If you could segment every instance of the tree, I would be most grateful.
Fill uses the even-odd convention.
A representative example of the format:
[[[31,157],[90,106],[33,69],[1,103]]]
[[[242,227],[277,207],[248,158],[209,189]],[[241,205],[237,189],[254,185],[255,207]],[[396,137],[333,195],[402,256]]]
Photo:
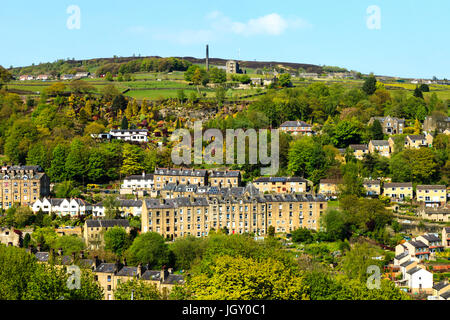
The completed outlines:
[[[18,228],[23,228],[33,223],[34,219],[34,215],[30,207],[26,206],[20,206],[15,212],[15,223]]]
[[[89,156],[88,162],[87,175],[89,180],[96,183],[104,181],[107,177],[105,170],[106,165],[106,161],[104,153],[101,150],[95,149],[93,150],[92,150]]]
[[[108,219],[116,219],[120,218],[121,213],[119,208],[120,204],[119,200],[113,195],[110,195],[106,196],[103,202],[103,205],[105,209],[105,218]]]
[[[366,243],[356,243],[346,254],[343,258],[342,263],[342,269],[348,277],[352,279],[356,279],[364,283],[366,282],[368,275],[367,270],[368,266],[380,264],[377,260],[371,259],[377,255],[376,251]],[[382,267],[381,265],[378,266]]]
[[[5,154],[9,157],[10,161],[16,164],[22,163],[22,164],[26,162],[26,158],[29,151],[32,146],[36,141],[38,137],[38,131],[35,125],[27,118],[21,118],[16,119],[13,124],[8,131],[4,146]]]
[[[270,237],[274,237],[275,235],[275,227],[271,226],[269,226],[268,229],[268,236]]]
[[[362,87],[362,90],[368,95],[370,95],[374,94],[377,88],[376,86],[377,82],[377,81],[374,75],[372,73],[365,81]]]
[[[332,240],[343,240],[347,238],[351,235],[349,228],[346,222],[346,218],[343,212],[336,210],[329,209],[326,213],[323,219],[326,230],[328,234]]]
[[[122,130],[127,130],[129,126],[128,124],[128,120],[126,116],[122,118],[121,127]]]
[[[292,76],[288,73],[285,73],[281,74],[278,80],[278,84],[282,87],[288,87],[292,86],[291,77]]]
[[[105,76],[105,80],[108,81],[112,82],[113,80],[113,74],[112,76],[111,72],[107,72]]]
[[[134,279],[125,282],[121,282],[117,287],[114,292],[114,296],[115,300],[161,300],[162,298],[160,293],[155,284],[149,283],[144,282],[146,281]]]
[[[74,138],[71,144],[69,153],[68,153],[65,165],[65,172],[69,180],[73,180],[83,182],[86,175],[87,168],[88,152],[83,143],[80,139]]]
[[[117,116],[118,111],[124,112],[127,107],[128,103],[127,99],[121,94],[120,94],[115,97],[114,96],[113,102],[111,108],[115,115],[116,114]]]
[[[189,236],[184,238],[178,239],[172,244],[170,248],[174,255],[175,259],[175,264],[177,268],[185,270],[189,270],[192,264],[195,260],[200,258],[204,252],[205,248],[205,240],[197,238],[193,236]]]
[[[125,252],[129,245],[129,238],[127,233],[124,228],[117,226],[105,231],[104,237],[105,245],[105,249],[111,251],[120,256]]]
[[[58,144],[53,150],[53,154],[50,168],[49,169],[49,175],[52,181],[59,182],[67,178],[65,166],[66,158],[66,148],[62,145]]]
[[[430,89],[428,85],[426,84],[421,84],[419,87],[419,89],[423,92],[430,92]]]
[[[251,258],[237,257],[225,256],[216,257],[208,272],[193,275],[188,281],[186,285],[187,291],[191,293],[189,299],[208,300],[301,300],[308,299],[307,290],[307,286],[302,275],[294,272],[288,268],[281,262],[270,258],[261,261]]]
[[[104,99],[107,101],[113,101],[113,100],[116,96],[120,95],[120,93],[116,87],[112,84],[108,85],[107,85],[101,90]]]
[[[383,140],[384,136],[383,129],[381,125],[380,121],[375,119],[371,126],[369,126],[369,134],[371,139],[374,140]]]
[[[51,247],[56,250],[61,249],[63,250],[64,254],[69,255],[73,253],[77,253],[85,249],[85,245],[84,241],[80,238],[76,236],[69,235],[65,235],[60,237],[59,237],[52,243]]]
[[[133,243],[127,251],[126,256],[128,261],[132,264],[149,264],[149,267],[157,268],[160,269],[169,262],[169,250],[167,245],[164,241],[164,238],[160,234],[153,232],[148,232],[138,236],[133,242]]]
[[[12,80],[12,75],[6,69],[1,66],[0,67],[0,90],[4,83],[7,83]]]
[[[142,163],[143,157],[143,150],[139,147],[134,145],[126,144],[123,148],[123,163],[120,172],[125,175],[129,175],[141,173],[143,169]]]
[[[312,242],[313,238],[314,238],[312,234],[311,230],[310,230],[306,228],[298,228],[292,232],[292,241],[297,242],[308,243]]]
[[[419,87],[416,87],[413,94],[414,97],[423,99],[423,94]]]
[[[54,192],[56,197],[59,198],[64,198],[77,197],[81,195],[81,191],[77,188],[76,189],[75,185],[73,181],[62,181],[64,182],[57,183],[54,188]]]
[[[344,167],[343,181],[338,187],[341,198],[347,195],[354,195],[359,197],[364,195],[365,191],[363,184],[363,179],[359,176],[357,164],[352,162],[348,162]]]
[[[226,74],[225,70],[220,69],[215,67],[211,67],[209,73],[209,78],[211,82],[216,84],[218,83],[222,83],[226,82]]]

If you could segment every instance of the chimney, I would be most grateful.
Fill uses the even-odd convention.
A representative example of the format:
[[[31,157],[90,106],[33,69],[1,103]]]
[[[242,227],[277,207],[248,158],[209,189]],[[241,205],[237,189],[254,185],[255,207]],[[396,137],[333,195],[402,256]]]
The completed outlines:
[[[139,279],[142,275],[142,265],[143,264],[139,263],[137,269],[137,275]]]
[[[164,282],[167,278],[169,274],[169,271],[168,273],[167,269],[165,265],[162,267],[161,274],[160,278],[161,282]]]
[[[96,269],[100,264],[101,263],[97,255],[96,257],[95,255],[94,260],[94,265]]]
[[[206,45],[206,71],[209,71],[209,45]]]

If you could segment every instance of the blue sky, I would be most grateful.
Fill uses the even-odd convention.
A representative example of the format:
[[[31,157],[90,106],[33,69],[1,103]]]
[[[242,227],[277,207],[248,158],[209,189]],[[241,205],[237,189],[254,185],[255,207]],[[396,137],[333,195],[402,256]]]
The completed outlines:
[[[50,0],[30,1],[3,1],[0,10],[0,38],[2,42],[0,53],[0,66],[21,66],[67,58],[78,59],[132,55],[185,56],[204,57],[205,45],[210,44],[210,57],[241,59],[246,60],[294,62],[324,65],[335,65],[362,72],[405,77],[450,78],[450,1],[446,0],[316,0],[274,1],[194,0],[190,1],[98,0]],[[72,4],[80,8],[80,29],[68,29],[67,21],[71,15],[66,9]],[[374,13],[367,13],[367,8],[375,4],[380,10],[380,29],[370,29],[366,22]]]

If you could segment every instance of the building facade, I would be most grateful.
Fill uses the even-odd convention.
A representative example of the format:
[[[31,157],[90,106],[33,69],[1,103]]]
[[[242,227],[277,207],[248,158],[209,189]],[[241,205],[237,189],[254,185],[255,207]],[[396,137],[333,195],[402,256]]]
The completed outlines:
[[[305,135],[310,136],[313,134],[312,127],[311,125],[303,121],[287,121],[280,125],[280,131],[291,134],[296,135]]]
[[[447,201],[447,190],[445,185],[418,185],[416,188],[416,200],[421,203],[422,203],[427,207],[437,207],[445,205]]]
[[[208,175],[207,170],[199,169],[193,169],[175,168],[171,169],[163,168],[156,168],[154,175],[154,187],[157,191],[163,189],[165,185],[169,183],[188,184],[192,184],[202,186],[208,185]]]
[[[116,219],[112,220],[86,220],[83,230],[83,238],[88,249],[98,249],[104,246],[104,233],[113,227],[118,226],[124,228],[127,233],[131,232],[130,231],[130,227],[128,219]]]
[[[304,193],[309,192],[312,182],[301,177],[260,177],[253,181],[253,185],[262,193]]]
[[[7,209],[11,207],[16,203],[24,206],[28,206],[38,200],[39,198],[47,196],[50,194],[50,180],[40,166],[2,166],[0,174],[0,208]]]
[[[411,182],[406,182],[408,183],[384,183],[383,190],[383,195],[387,197],[389,197],[394,201],[404,201],[405,199],[406,198],[413,199],[413,187]]]
[[[403,119],[402,119],[389,116],[385,117],[372,117],[369,121],[369,125],[372,125],[375,120],[379,121],[382,127],[383,131],[384,134],[389,135],[398,134],[402,134],[405,126],[405,120]]]

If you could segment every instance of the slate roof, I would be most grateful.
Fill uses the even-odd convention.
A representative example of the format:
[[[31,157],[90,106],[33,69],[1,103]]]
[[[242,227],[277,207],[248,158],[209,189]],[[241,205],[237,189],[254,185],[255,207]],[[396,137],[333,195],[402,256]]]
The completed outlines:
[[[386,140],[371,140],[372,145],[377,146],[389,146],[389,142]]]
[[[120,276],[127,276],[131,277],[133,276],[137,276],[138,272],[138,267],[126,266],[125,266],[115,275]]]
[[[395,259],[399,260],[409,255],[407,252],[404,252],[400,254],[396,256],[395,255]]]
[[[414,261],[412,260],[408,260],[410,261],[405,262],[399,265],[402,267],[406,267],[414,263]]]
[[[448,291],[447,291],[441,294],[440,297],[445,298],[443,299],[448,300],[450,297],[450,290]]]
[[[182,169],[184,168],[177,169],[157,168],[154,174],[157,175],[180,176],[205,177],[207,176],[207,170],[201,169]]]
[[[260,177],[253,181],[254,183],[261,182],[282,182],[286,183],[293,182],[307,182],[307,180],[301,177]]]
[[[384,183],[384,188],[403,187],[408,187],[412,188],[412,182],[407,182],[405,183]]]
[[[123,180],[153,180],[154,176],[154,174],[145,174],[143,175],[132,175],[128,176]]]
[[[419,190],[436,189],[442,190],[446,190],[446,186],[444,185],[418,185],[416,189]]]
[[[448,283],[443,282],[445,281],[441,281],[441,282],[434,284],[432,288],[439,291],[440,290],[443,288],[444,288],[450,284]]]
[[[286,121],[279,126],[282,127],[312,127],[311,125],[303,121]]]
[[[211,171],[210,173],[210,177],[239,177],[240,175],[240,171],[232,170],[228,170],[224,171]]]
[[[434,234],[428,233],[430,234],[426,234],[422,235],[422,237],[431,242],[439,242],[442,240],[439,237]]]
[[[356,151],[357,150],[367,150],[368,148],[369,147],[365,144],[352,144],[350,145],[349,146],[349,147]]]
[[[49,259],[49,252],[36,252],[35,255],[38,261],[43,262],[47,262]]]
[[[423,270],[423,269],[419,267],[415,267],[413,268],[408,271],[406,272],[411,275],[419,271]]]
[[[160,280],[161,272],[159,271],[151,270],[147,270],[142,274],[141,279],[146,280],[158,281]]]
[[[181,275],[169,274],[163,282],[165,284],[183,284],[184,282],[184,276]]]
[[[115,263],[102,263],[93,271],[96,272],[109,273],[113,273],[118,271],[118,265]]]
[[[127,227],[129,227],[129,221],[126,219],[112,219],[110,220],[86,220],[86,223],[87,227],[99,227],[103,228],[108,227],[108,228],[116,226]]]
[[[426,244],[419,240],[415,241],[410,241],[409,243],[415,247],[416,248],[427,248],[428,246]]]

